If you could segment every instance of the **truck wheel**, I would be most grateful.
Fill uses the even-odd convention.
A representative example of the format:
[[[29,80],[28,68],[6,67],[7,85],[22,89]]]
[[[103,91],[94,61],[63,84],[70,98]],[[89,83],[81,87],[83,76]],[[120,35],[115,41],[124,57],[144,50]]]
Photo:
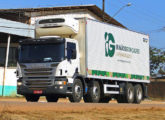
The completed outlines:
[[[86,96],[84,96],[84,101],[87,102],[98,103],[100,100],[100,93],[101,95],[100,87],[99,83],[96,81],[94,81],[92,86],[88,88],[90,89],[89,90]]]
[[[111,97],[104,97],[100,99],[99,103],[109,103],[109,102],[111,99]]]
[[[118,95],[117,98],[117,102],[120,103],[126,103],[125,97],[122,95]]]
[[[47,102],[57,102],[59,98],[58,96],[49,95],[47,96],[46,97]]]
[[[26,101],[29,102],[38,102],[38,101],[40,97],[41,96],[31,95],[25,95]]]
[[[76,78],[72,88],[72,95],[70,96],[69,97],[70,102],[80,102],[82,98],[83,94],[83,86],[81,80],[77,79]]]
[[[87,94],[83,96],[83,99],[85,103],[87,103],[91,102],[88,96],[90,95]]]
[[[134,99],[134,88],[132,84],[130,83],[129,82],[126,86],[125,93],[125,102],[128,103],[133,103]]]
[[[139,104],[140,104],[141,100],[142,102],[143,95],[143,91],[141,85],[137,84],[136,86],[135,84],[134,90],[135,88],[134,95],[134,103]]]

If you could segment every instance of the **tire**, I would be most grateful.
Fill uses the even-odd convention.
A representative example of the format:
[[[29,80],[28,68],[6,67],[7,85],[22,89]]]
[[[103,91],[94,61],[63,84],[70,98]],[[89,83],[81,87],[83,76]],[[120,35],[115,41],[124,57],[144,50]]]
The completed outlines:
[[[83,86],[81,80],[77,79],[76,78],[72,88],[72,94],[73,95],[69,96],[69,101],[72,102],[77,102],[77,103],[81,101],[83,94]]]
[[[89,94],[83,96],[84,103],[85,102],[86,103],[90,103],[91,101],[88,96],[88,95]]]
[[[126,103],[126,101],[124,95],[118,95],[117,98],[117,102],[120,103]]]
[[[38,101],[40,97],[41,96],[31,95],[26,95],[24,96],[27,102],[38,102]]]
[[[129,82],[126,86],[125,93],[125,102],[128,103],[133,103],[134,101],[134,88],[132,84],[130,83]]]
[[[57,102],[59,98],[58,96],[49,95],[47,96],[46,97],[47,102]]]
[[[104,97],[100,99],[99,103],[109,103],[109,102],[111,99],[111,97]]]
[[[90,102],[95,103],[99,103],[100,99],[100,93],[101,95],[100,87],[99,83],[96,81],[95,80],[92,84],[92,86],[89,86],[89,89],[87,95],[84,96],[84,102]]]
[[[141,100],[142,102],[143,96],[143,92],[142,88],[140,84],[136,84],[138,85],[135,85],[134,90],[135,88],[134,93],[134,103],[139,104],[140,104]]]

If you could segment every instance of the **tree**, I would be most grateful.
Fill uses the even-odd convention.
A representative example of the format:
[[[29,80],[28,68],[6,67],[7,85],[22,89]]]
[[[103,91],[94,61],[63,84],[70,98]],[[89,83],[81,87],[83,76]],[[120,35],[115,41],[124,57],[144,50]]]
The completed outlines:
[[[154,76],[159,73],[159,74],[164,75],[165,75],[165,71],[163,71],[163,67],[165,67],[165,51],[164,50],[153,47],[150,47],[150,70],[151,76]]]

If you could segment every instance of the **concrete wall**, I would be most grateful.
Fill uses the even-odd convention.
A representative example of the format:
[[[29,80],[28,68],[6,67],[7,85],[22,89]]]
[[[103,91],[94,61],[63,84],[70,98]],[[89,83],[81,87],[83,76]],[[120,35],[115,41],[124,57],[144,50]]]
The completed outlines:
[[[13,73],[17,70],[15,69],[7,69],[6,72],[5,82],[4,85],[5,85],[4,88],[4,94],[3,92],[4,96],[15,96],[16,94],[17,82],[16,84],[17,79],[15,73]],[[2,96],[2,92],[3,78],[4,69],[2,68],[0,68],[0,96]]]
[[[18,38],[17,42],[19,39],[18,35],[19,36],[21,37],[19,38],[25,37],[23,38],[29,37],[34,38],[35,36],[35,28],[34,26],[22,23],[13,21],[0,18],[0,32],[5,36],[9,34],[13,36],[17,36]],[[6,70],[5,81],[4,87],[4,91],[3,95],[5,96],[9,96],[16,95],[16,89],[17,85],[16,83],[17,79],[15,74],[16,68],[9,68]],[[0,67],[0,97],[2,94],[3,82],[4,72],[4,68],[2,67]],[[1,47],[6,46],[7,42],[8,39],[4,39],[6,40],[1,40],[0,45]],[[12,43],[13,41],[13,37],[11,37],[10,43],[11,43],[9,47],[13,45]],[[9,52],[10,50],[10,48],[9,48]],[[14,45],[15,44],[17,43],[14,43]]]

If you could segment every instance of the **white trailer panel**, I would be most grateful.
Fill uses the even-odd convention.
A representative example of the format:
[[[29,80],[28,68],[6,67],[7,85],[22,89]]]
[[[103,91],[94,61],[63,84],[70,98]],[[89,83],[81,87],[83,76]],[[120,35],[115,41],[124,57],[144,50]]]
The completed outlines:
[[[126,81],[147,82],[148,84],[150,75],[149,66],[149,36],[128,30],[96,21],[87,19],[86,32],[86,40],[87,44],[86,55],[87,77],[100,78],[106,79],[121,80]]]

